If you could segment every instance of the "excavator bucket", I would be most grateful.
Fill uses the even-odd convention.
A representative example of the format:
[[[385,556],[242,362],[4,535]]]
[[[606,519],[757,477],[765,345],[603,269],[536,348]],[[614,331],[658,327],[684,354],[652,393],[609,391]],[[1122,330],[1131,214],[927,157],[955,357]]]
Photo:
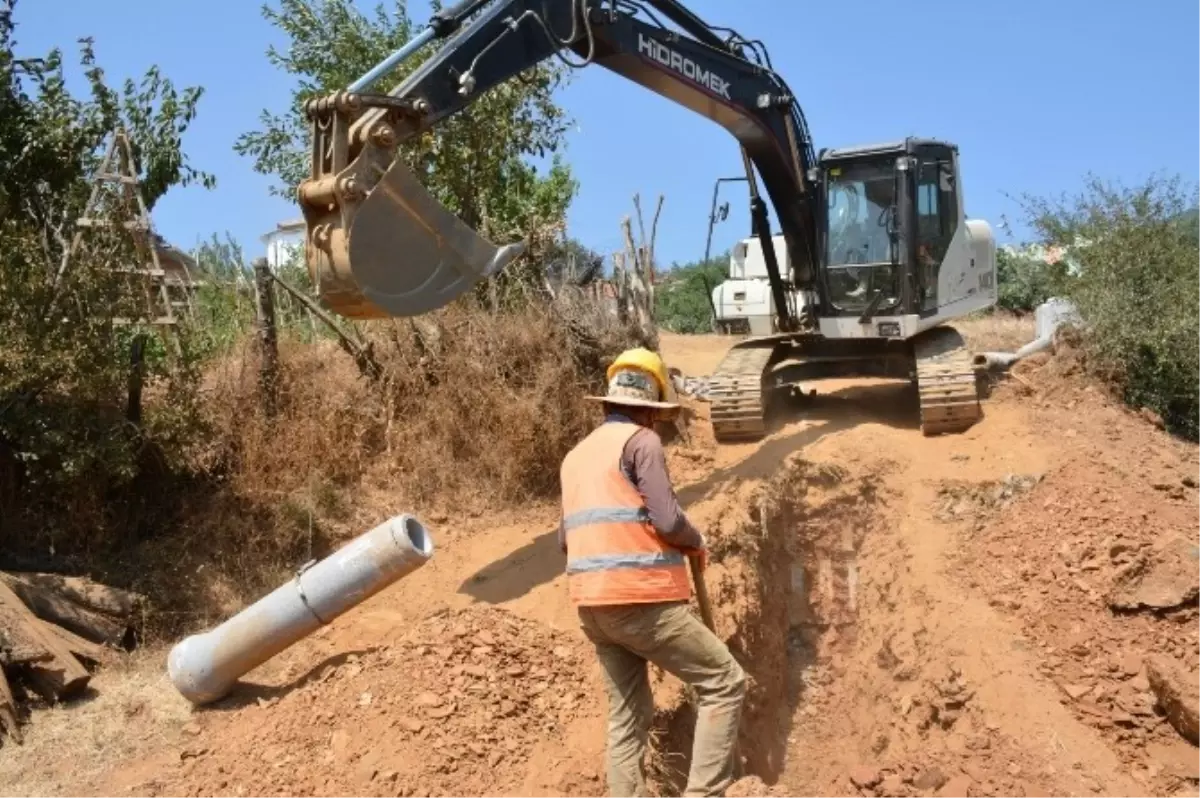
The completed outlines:
[[[525,250],[523,242],[496,247],[452,214],[430,195],[400,158],[395,160],[353,215],[347,240],[350,274],[360,297],[343,285],[322,295],[331,309],[352,318],[387,316],[415,316],[443,307],[471,289],[479,281],[499,272]]]

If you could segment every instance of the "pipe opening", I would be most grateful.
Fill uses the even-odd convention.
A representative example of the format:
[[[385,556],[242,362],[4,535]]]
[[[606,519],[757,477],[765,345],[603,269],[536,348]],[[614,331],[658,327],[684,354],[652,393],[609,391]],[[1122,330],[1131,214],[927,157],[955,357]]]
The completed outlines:
[[[433,543],[424,526],[413,516],[404,516],[402,521],[404,534],[408,539],[414,550],[426,557],[432,556],[433,550]]]

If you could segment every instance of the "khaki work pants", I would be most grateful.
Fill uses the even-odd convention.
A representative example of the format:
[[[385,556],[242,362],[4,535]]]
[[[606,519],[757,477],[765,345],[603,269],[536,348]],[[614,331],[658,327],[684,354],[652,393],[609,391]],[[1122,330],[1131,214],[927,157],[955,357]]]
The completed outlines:
[[[684,601],[599,607],[579,607],[582,630],[595,645],[609,699],[607,755],[607,777],[609,796],[638,796],[646,794],[643,760],[654,709],[646,662],[652,662],[694,688],[698,698],[697,717],[690,771],[684,796],[722,795],[734,779],[734,751],[745,692],[745,673],[726,647],[691,611]]]

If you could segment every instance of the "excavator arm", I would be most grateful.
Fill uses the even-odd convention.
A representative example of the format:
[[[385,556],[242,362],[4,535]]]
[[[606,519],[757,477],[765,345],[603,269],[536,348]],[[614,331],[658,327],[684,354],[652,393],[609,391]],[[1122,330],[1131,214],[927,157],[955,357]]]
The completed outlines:
[[[345,91],[307,103],[312,126],[312,175],[298,190],[307,226],[306,252],[309,268],[324,303],[351,319],[414,315],[443,306],[520,255],[522,244],[492,245],[431,197],[397,151],[399,144],[421,135],[464,108],[488,90],[555,56],[576,67],[598,64],[720,124],[740,142],[749,181],[754,232],[762,240],[781,330],[795,329],[797,321],[787,299],[787,288],[814,289],[817,279],[817,200],[812,171],[816,161],[805,119],[789,88],[773,70],[762,46],[723,29],[712,28],[674,0],[468,0],[439,13],[420,36]],[[445,43],[388,96],[367,93],[372,82],[422,46],[445,37]],[[782,275],[774,254],[766,209],[752,172],[760,174],[789,250],[792,274]],[[680,30],[667,28],[658,15],[671,20]]]

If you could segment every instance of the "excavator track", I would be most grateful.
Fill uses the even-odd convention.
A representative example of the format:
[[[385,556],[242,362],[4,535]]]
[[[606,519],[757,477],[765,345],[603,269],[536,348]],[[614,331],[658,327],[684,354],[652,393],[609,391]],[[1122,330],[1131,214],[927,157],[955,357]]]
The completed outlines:
[[[950,327],[938,327],[924,334],[913,343],[919,395],[922,433],[926,436],[962,432],[974,425],[982,417],[975,372],[971,356],[960,333]]]
[[[757,345],[743,345],[730,349],[708,381],[711,420],[714,436],[720,442],[758,439],[766,434],[766,373],[775,350],[775,343],[765,342]]]

